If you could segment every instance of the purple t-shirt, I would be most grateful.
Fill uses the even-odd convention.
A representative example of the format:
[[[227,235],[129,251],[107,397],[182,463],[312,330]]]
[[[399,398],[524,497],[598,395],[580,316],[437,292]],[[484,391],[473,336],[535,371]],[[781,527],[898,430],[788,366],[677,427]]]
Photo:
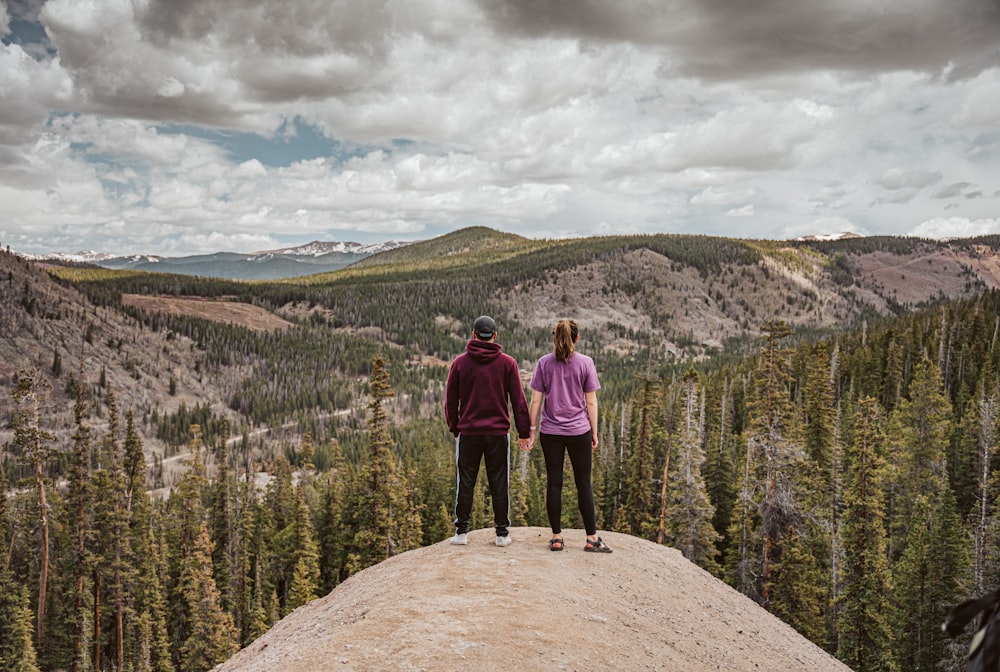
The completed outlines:
[[[590,430],[590,425],[587,413],[585,393],[600,389],[596,368],[591,358],[575,352],[566,363],[559,361],[552,352],[542,357],[537,363],[530,382],[530,389],[544,394],[540,426],[540,433],[568,436],[578,436]]]

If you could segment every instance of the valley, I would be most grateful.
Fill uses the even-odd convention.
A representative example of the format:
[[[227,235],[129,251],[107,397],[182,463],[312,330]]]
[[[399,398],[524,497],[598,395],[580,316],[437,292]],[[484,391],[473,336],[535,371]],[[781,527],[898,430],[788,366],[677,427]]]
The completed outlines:
[[[74,532],[97,539],[96,521],[122,491],[140,499],[129,515],[134,530],[165,530],[162,540],[120,531],[118,539],[167,558],[161,570],[140,569],[185,619],[170,618],[145,592],[127,595],[129,606],[161,619],[175,659],[193,611],[179,585],[196,570],[189,545],[204,532],[209,562],[198,570],[232,624],[218,650],[247,644],[307,599],[325,594],[353,574],[401,551],[435,543],[450,535],[454,445],[441,414],[448,364],[464,347],[472,319],[485,312],[497,318],[502,346],[519,364],[524,382],[550,344],[551,324],[567,316],[581,324],[580,350],[594,357],[601,379],[600,449],[594,456],[600,527],[682,549],[684,557],[766,608],[831,654],[846,650],[851,604],[879,598],[886,619],[907,616],[896,607],[917,598],[913,572],[936,571],[934,605],[950,603],[1000,578],[1000,562],[974,549],[987,547],[998,529],[994,472],[1000,353],[994,347],[1000,315],[998,240],[853,239],[833,241],[754,241],[671,235],[541,241],[475,228],[376,254],[339,271],[263,282],[43,264],[0,251],[0,355],[2,476],[13,494],[0,520],[14,575],[36,595],[37,537],[31,515],[34,489],[47,487],[58,523],[53,553],[64,568],[72,566]],[[886,640],[865,654],[891,655],[905,668],[941,661],[948,651],[932,612],[865,625],[917,632],[931,647]],[[517,526],[544,526],[544,468],[538,451],[518,455],[512,470],[512,515]],[[29,379],[38,385],[37,428],[12,391]],[[93,545],[95,577],[117,565],[106,555],[112,536]],[[880,546],[881,565],[854,554],[862,540]],[[474,525],[489,524],[485,490],[475,506]],[[564,525],[577,527],[572,491],[565,492]],[[51,665],[62,664],[65,649],[42,647]],[[49,627],[66,632],[73,620],[57,613]],[[858,469],[868,458],[888,465],[870,474]],[[72,593],[75,579],[64,571],[57,589]],[[920,529],[932,530],[939,544],[915,540]],[[857,487],[877,494],[878,502],[858,500]],[[388,518],[372,497],[391,503]],[[130,646],[142,648],[136,632],[128,631]],[[874,580],[873,593],[851,593]]]

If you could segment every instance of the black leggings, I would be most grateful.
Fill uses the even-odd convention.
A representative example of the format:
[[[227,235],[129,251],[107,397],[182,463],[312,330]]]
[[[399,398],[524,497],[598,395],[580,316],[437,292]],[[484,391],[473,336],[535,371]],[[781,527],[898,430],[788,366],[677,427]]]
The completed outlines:
[[[589,430],[584,434],[576,436],[565,436],[541,433],[540,438],[547,474],[546,497],[546,507],[549,521],[553,534],[562,532],[561,521],[564,455],[568,452],[573,471],[578,495],[579,509],[588,536],[596,535],[596,518],[591,476],[592,452],[592,436]]]

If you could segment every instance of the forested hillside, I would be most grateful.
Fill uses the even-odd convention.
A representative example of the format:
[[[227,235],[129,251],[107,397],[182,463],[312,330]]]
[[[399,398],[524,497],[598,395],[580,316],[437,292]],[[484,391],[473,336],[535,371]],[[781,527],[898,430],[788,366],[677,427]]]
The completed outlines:
[[[504,348],[520,362],[525,378],[548,347],[553,320],[571,316],[583,326],[580,349],[595,358],[602,381],[600,443],[594,470],[601,526],[674,546],[857,669],[927,669],[954,658],[938,627],[948,605],[1000,581],[995,466],[999,310],[995,241],[860,240],[797,244],[684,236],[619,237],[537,242],[474,228],[374,257],[345,271],[279,283],[244,283],[89,269],[43,269],[1,252],[0,299],[11,320],[3,328],[4,448],[0,505],[0,660],[34,661],[35,669],[208,670],[300,604],[327,591],[352,573],[399,552],[449,536],[454,483],[453,444],[440,415],[447,362],[463,348],[472,319],[483,312],[496,316]],[[256,330],[210,320],[142,311],[122,299],[131,294],[199,297],[251,303],[294,323],[287,331]],[[515,525],[544,526],[543,466],[537,450],[514,456],[512,510]],[[489,524],[486,489],[476,503],[474,524]],[[566,526],[577,527],[573,487],[566,488]]]

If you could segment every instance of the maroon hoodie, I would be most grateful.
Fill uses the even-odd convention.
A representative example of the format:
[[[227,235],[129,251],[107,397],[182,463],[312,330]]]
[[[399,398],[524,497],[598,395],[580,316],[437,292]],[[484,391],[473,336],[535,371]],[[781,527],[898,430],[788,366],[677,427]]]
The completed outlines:
[[[513,410],[516,428],[520,438],[528,438],[530,429],[530,419],[517,364],[512,357],[502,352],[501,346],[495,342],[472,339],[467,342],[466,352],[458,356],[451,365],[447,381],[445,412],[449,430],[456,436],[460,434],[497,436],[509,434],[510,428],[510,417],[508,411],[508,401]]]

